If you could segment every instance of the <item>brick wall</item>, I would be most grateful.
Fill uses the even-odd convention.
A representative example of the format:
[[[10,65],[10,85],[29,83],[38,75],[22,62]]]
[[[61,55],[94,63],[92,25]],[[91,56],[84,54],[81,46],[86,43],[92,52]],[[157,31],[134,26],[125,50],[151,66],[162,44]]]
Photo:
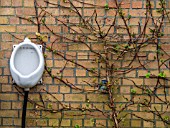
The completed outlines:
[[[73,107],[88,108],[92,105],[101,110],[107,112],[111,110],[107,105],[108,97],[106,94],[90,93],[70,88],[60,81],[50,77],[46,71],[43,76],[43,85],[38,85],[30,90],[27,114],[27,119],[26,123],[29,128],[38,127],[44,128],[51,127],[58,127],[62,117],[61,127],[75,127],[77,124],[81,127],[110,127],[114,124],[109,119],[105,117],[99,112],[88,112],[83,113],[77,110],[65,111],[61,113],[50,112],[51,107],[56,110],[62,107],[56,99],[69,107]],[[35,16],[34,0],[0,0],[0,79],[0,127],[3,128],[21,127],[21,121],[23,97],[22,89],[19,88],[12,85],[12,79],[9,70],[9,60],[12,50],[12,45],[20,43],[26,35],[31,38],[35,38],[38,31],[38,27],[25,20],[18,18],[20,16],[28,18],[33,18],[36,23],[36,20],[32,17]],[[86,83],[100,83],[102,78],[96,77],[86,70],[70,62],[66,62],[62,57],[53,53],[47,49],[45,50],[46,60],[46,65],[51,71],[52,75],[56,75],[63,78],[64,81],[68,81],[80,88],[87,89],[93,89]],[[57,20],[66,21],[71,27],[71,23],[78,24],[80,21],[79,16],[67,9],[63,9],[62,6],[69,7],[71,6],[63,0],[48,0],[51,2],[63,5],[54,9],[55,5],[48,4],[41,0],[37,0],[38,4],[44,7],[48,7],[45,9],[57,18],[50,16],[45,17],[46,24],[51,28],[52,28],[54,33],[66,36],[70,39],[77,38],[73,31],[65,26]],[[57,38],[57,43],[54,43],[53,48],[62,55],[90,69],[94,68],[104,76],[105,72],[101,67],[101,65],[94,63],[95,57],[93,53],[83,44],[78,44],[65,38]],[[83,1],[89,4],[83,4],[73,0],[73,4],[77,7],[81,15],[89,18],[93,13],[94,9],[97,11],[99,24],[104,26],[103,31],[107,30],[115,14],[115,10],[113,9],[105,10],[104,7],[107,2],[110,8],[115,7],[113,0],[85,0]],[[124,9],[125,15],[130,15],[133,17],[129,20],[128,25],[131,25],[131,31],[137,34],[139,33],[138,22],[144,24],[145,8],[146,1],[142,0],[127,0],[123,2],[122,8]],[[166,127],[155,115],[146,113],[144,109],[146,109],[139,106],[133,106],[123,113],[121,114],[123,115],[130,111],[132,111],[138,115],[154,120],[157,120],[155,126],[151,123],[137,118],[134,116],[130,116],[122,123],[122,127],[136,128],[147,127]],[[115,103],[117,107],[126,102],[122,95],[124,95],[127,99],[131,97],[130,92],[131,88],[135,88],[132,82],[125,79],[120,79],[117,83],[118,89],[115,89],[116,93],[115,98],[116,98]],[[141,68],[135,70],[123,76],[132,79],[139,85],[153,85],[155,81],[151,79],[140,77],[147,73],[147,71]],[[156,70],[154,59],[156,47],[149,45],[139,52],[141,55],[145,56],[142,62],[151,61],[146,67],[156,73]],[[169,31],[169,24],[167,20],[163,27],[166,39],[160,40],[164,43],[163,46],[167,52],[169,49],[168,37]],[[92,40],[87,40],[87,45],[94,50],[98,51],[103,51],[103,44]],[[41,28],[41,32],[49,37],[47,41],[47,48],[56,39],[54,35],[50,33],[43,25]],[[151,1],[153,10],[153,15],[159,17],[160,15],[155,10],[160,7],[157,1]],[[162,111],[166,109],[166,105],[160,103],[154,99],[153,106]],[[130,55],[127,54],[127,59],[126,56],[123,60],[115,62],[118,65],[126,66]],[[112,28],[110,33],[119,33],[128,34],[122,29]],[[116,25],[123,25],[123,22],[120,17],[116,21]],[[134,100],[144,100],[146,96],[139,96]],[[140,66],[137,60],[131,65],[134,67]],[[169,12],[170,1],[166,0],[167,9]],[[169,70],[165,67],[166,76],[170,77]],[[32,39],[33,42],[40,44],[39,40]],[[72,28],[77,31],[82,32],[73,25]],[[65,69],[61,74],[60,72],[62,68],[66,65]],[[163,95],[163,90],[159,90],[159,95]],[[40,106],[45,106],[48,110],[47,112]],[[152,21],[148,21],[151,27],[153,25]],[[90,31],[82,30],[89,35]],[[90,4],[98,5],[95,8]],[[170,81],[165,81],[167,86]],[[170,95],[168,88],[168,99]],[[96,25],[93,19],[92,24]],[[149,28],[146,33],[150,33]],[[139,89],[138,93],[142,93]],[[167,112],[169,113],[169,107]],[[95,116],[90,116],[91,114]]]

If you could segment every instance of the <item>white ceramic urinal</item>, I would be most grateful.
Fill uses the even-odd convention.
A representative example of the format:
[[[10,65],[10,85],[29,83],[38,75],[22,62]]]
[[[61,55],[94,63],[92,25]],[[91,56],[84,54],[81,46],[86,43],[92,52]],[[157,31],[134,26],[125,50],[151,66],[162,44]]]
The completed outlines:
[[[44,58],[42,53],[40,47],[33,43],[27,38],[25,38],[24,42],[23,42],[18,45],[16,45],[12,53],[10,60],[10,71],[13,79],[16,84],[28,91],[29,89],[30,88],[36,85],[40,80],[42,76],[44,69]]]

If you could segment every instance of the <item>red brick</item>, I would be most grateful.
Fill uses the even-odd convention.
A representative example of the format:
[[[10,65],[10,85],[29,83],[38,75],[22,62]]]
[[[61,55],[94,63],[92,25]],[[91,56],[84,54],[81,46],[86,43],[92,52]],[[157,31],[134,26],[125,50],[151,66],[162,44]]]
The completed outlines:
[[[63,79],[67,84],[67,80],[68,81],[73,84],[75,84],[75,77],[70,78],[64,77]]]
[[[1,110],[4,109],[11,109],[11,102],[1,102]]]
[[[147,85],[152,86],[150,85],[155,86],[157,82],[156,79],[147,79],[146,77],[145,81],[145,85]]]
[[[55,50],[60,50],[67,51],[67,44],[61,43],[60,44],[57,42],[55,43],[54,43],[52,48]]]
[[[120,91],[121,94],[129,94],[130,92],[130,86],[121,86]]]
[[[89,49],[86,45],[82,44],[73,44],[69,46],[69,50],[89,50]]]
[[[116,13],[117,12],[113,9],[109,9],[107,12],[107,16],[114,16]]]
[[[10,51],[6,51],[5,54],[5,58],[9,59],[11,56],[11,52]],[[9,73],[9,69],[5,68],[4,71],[6,74],[7,75],[9,75],[8,71]]]
[[[149,53],[148,58],[148,60],[155,60],[156,58],[156,53]]]
[[[60,33],[61,29],[61,27],[59,26],[53,26],[49,25],[48,28],[55,33]],[[41,29],[42,32],[49,32],[49,31],[46,27],[42,26]]]
[[[141,120],[133,120],[132,123],[132,127],[140,127],[141,125]]]
[[[97,51],[103,50],[104,46],[103,44],[92,44],[93,51],[94,50],[99,50]]]
[[[117,33],[120,34],[127,34],[127,31],[125,29],[119,28],[118,30],[117,28]]]
[[[13,123],[13,119],[11,118],[3,118],[3,125],[12,125]]]
[[[36,120],[34,119],[28,119],[27,118],[26,123],[28,127],[31,126],[36,126]]]
[[[65,101],[81,101],[81,102],[85,101],[85,95],[81,94],[65,94]]]
[[[80,119],[86,118],[84,117],[86,116],[81,114],[83,113],[79,111],[65,111],[64,114],[64,118],[68,118],[72,119],[77,116],[74,115],[79,115],[77,117]]]
[[[57,67],[63,67],[65,64],[65,62],[61,60],[55,60],[54,62],[54,66]]]
[[[58,9],[54,10],[53,8],[47,8],[46,11],[54,16],[59,16],[59,10]]]
[[[49,119],[49,126],[53,126],[54,127],[59,125],[59,121],[56,119]]]
[[[3,25],[5,26],[0,26],[0,32],[7,32],[5,31],[10,32],[15,32],[16,31],[16,27],[15,26],[11,26]]]
[[[45,23],[48,24],[55,24],[56,22],[54,17],[48,17],[45,19]]]
[[[51,92],[58,92],[58,86],[54,85],[55,86],[50,85],[48,88],[48,91]]]
[[[21,119],[19,118],[14,118],[14,125],[16,126],[20,126],[21,124]]]
[[[8,24],[8,18],[6,17],[0,17],[0,24]]]
[[[41,119],[37,120],[37,126],[47,126],[47,120],[45,119]]]
[[[97,94],[88,94],[87,96],[87,100],[88,98],[90,102],[107,102],[108,100],[108,96],[107,95]]]
[[[168,51],[170,49],[170,45],[168,44],[162,44],[161,46],[163,50]]]
[[[47,111],[42,111],[42,116],[49,118],[52,118],[49,120],[54,119],[57,121],[57,119],[61,117],[61,113],[51,113]],[[51,121],[51,123],[52,123],[52,122]]]
[[[46,60],[46,63],[47,67],[53,67],[53,60]]]
[[[77,69],[76,72],[76,76],[86,76],[86,70],[81,70]]]
[[[4,86],[2,83],[2,92],[11,92],[12,90],[12,85],[8,85],[4,84]]]
[[[24,6],[27,7],[34,7],[34,0],[31,0],[27,1],[29,0],[24,0]]]
[[[96,3],[97,6],[102,6],[103,8],[105,4],[107,4],[105,0],[97,0]],[[94,0],[92,0],[92,1],[93,1]]]
[[[118,25],[124,25],[124,21],[120,18],[118,20]]]
[[[10,24],[19,24],[19,18],[14,17],[10,17],[9,22],[10,20]]]
[[[140,17],[145,16],[145,10],[139,9],[138,10],[134,9],[133,10],[129,10],[129,14],[132,16],[142,16]]]
[[[153,123],[151,122],[144,121],[143,123],[144,127],[149,127],[147,126],[151,127],[154,127]],[[157,124],[157,122],[155,123]],[[156,125],[156,126],[157,126],[158,125]]]
[[[0,113],[1,117],[18,117],[18,111],[14,110],[0,110]]]
[[[94,7],[94,5],[96,5],[94,0],[88,0],[84,1],[84,6],[87,7]]]
[[[158,68],[158,63],[156,61],[152,61],[154,62],[151,62],[145,65],[145,67],[149,69],[149,68],[156,69]]]
[[[106,120],[96,120],[96,126],[98,127],[100,127],[103,126],[101,127],[106,126]]]
[[[80,22],[79,19],[79,17],[69,17],[69,21],[70,23],[74,23],[75,24]]]
[[[94,9],[85,9],[83,10],[84,12],[84,16],[92,16],[93,12],[94,14]]]
[[[6,94],[2,93],[4,94],[1,93],[0,95],[0,99],[3,100],[17,100],[18,98],[17,94],[10,94],[4,93]]]
[[[138,75],[139,77],[144,76],[149,72],[146,70],[138,70]]]
[[[140,19],[138,18],[131,18],[130,21],[130,25],[138,25],[139,22],[140,24]]]
[[[12,6],[22,6],[22,0],[12,0]]]
[[[46,2],[45,2],[41,0],[37,0],[38,5],[42,7],[46,7],[47,6]]]
[[[70,122],[72,122],[68,119],[63,119],[61,123],[61,126],[70,126]]]
[[[71,16],[78,16],[77,12],[73,11],[69,9],[61,9],[60,12],[60,16],[70,15]],[[82,14],[82,10],[81,9],[77,9],[80,14]]]
[[[134,112],[134,114],[136,114],[138,116],[142,117],[146,119],[153,119],[153,114],[152,113],[144,112]],[[136,118],[135,115],[134,118]]]
[[[45,84],[52,84],[52,78],[50,77],[44,77],[43,80]]]
[[[12,109],[22,109],[23,107],[23,103],[21,102],[12,102]]]
[[[14,15],[15,11],[14,13],[14,8],[0,8],[0,15]]]
[[[66,51],[67,60],[68,59],[76,59],[76,52],[74,51]]]
[[[121,8],[126,8],[124,9],[128,8],[126,9],[130,8],[130,0],[125,0],[127,1],[122,1]]]
[[[92,61],[87,61],[81,60],[83,61],[78,61],[77,63],[87,68],[97,68],[99,66],[97,64],[90,62]]]
[[[16,8],[16,15],[23,15],[28,16],[35,15],[35,9],[33,8]]]
[[[132,1],[132,8],[142,8],[142,1]]]
[[[57,94],[56,93],[52,94],[54,96],[52,96],[48,94],[43,94],[42,96],[44,101],[50,101],[48,100],[52,101],[55,101],[56,103],[58,99],[58,101],[63,101],[63,95],[61,94]],[[55,98],[54,99],[54,97],[55,97]],[[56,101],[56,99],[57,99],[57,100]]]
[[[60,85],[60,93],[70,93],[70,87],[62,85],[61,87]]]
[[[11,0],[1,0],[1,6],[11,6]]]
[[[84,122],[85,124],[83,125],[87,127],[88,125],[90,127],[91,126],[92,127],[94,125],[92,121],[90,120],[86,120],[88,119],[84,120]]]
[[[63,72],[63,76],[73,76],[74,71],[72,70],[74,69],[65,69]]]
[[[90,80],[90,78],[85,77],[83,78],[77,78],[77,84],[86,84],[86,82],[91,83],[92,83]],[[85,82],[84,83],[84,81],[85,81]]]
[[[126,77],[136,77],[136,71],[132,71],[128,73],[126,73]]]
[[[32,24],[30,21],[26,20],[21,20],[21,24],[25,25],[29,25]]]
[[[156,51],[156,45],[148,45],[146,46],[140,50],[143,51],[151,51],[149,52],[154,51],[152,52]]]
[[[12,41],[12,36],[8,34],[2,34],[2,41]]]
[[[37,26],[17,26],[17,32],[27,32],[25,33],[30,32],[34,32],[34,33],[38,31],[38,30]]]
[[[72,1],[73,5],[77,7],[82,7],[83,5],[83,3],[76,1]],[[65,5],[64,3],[63,5]],[[86,1],[85,0],[85,2],[86,2]]]
[[[5,51],[0,51],[0,59],[3,59],[5,56]]]
[[[108,2],[109,8],[115,8],[116,6],[115,1],[109,0]]]
[[[97,16],[104,16],[105,14],[105,10],[101,9],[96,9]],[[92,12],[91,16],[93,14]]]
[[[138,27],[139,26],[133,26],[130,28],[130,32],[136,34],[138,34],[138,30],[139,32]]]
[[[75,120],[76,119],[72,120],[72,124],[73,126],[77,125],[82,126],[82,120],[77,119]]]
[[[8,77],[6,76],[0,76],[0,79],[1,83],[8,83]]]

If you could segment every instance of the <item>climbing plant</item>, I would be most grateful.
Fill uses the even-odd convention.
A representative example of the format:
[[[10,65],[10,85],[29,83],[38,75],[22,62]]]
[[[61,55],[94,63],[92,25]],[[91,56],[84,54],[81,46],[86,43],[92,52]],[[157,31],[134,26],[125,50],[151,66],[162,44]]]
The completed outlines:
[[[79,0],[64,0],[59,2],[52,2],[45,0],[46,6],[40,6],[36,0],[34,1],[35,11],[35,15],[30,17],[18,16],[21,20],[25,20],[36,26],[38,31],[33,35],[28,35],[32,40],[43,45],[43,51],[46,64],[45,67],[44,77],[49,76],[64,86],[80,93],[86,94],[85,106],[73,106],[60,100],[52,93],[45,89],[42,89],[40,95],[41,99],[41,103],[37,103],[36,101],[29,99],[30,103],[35,104],[35,110],[47,111],[50,113],[61,113],[58,127],[60,127],[65,114],[68,116],[67,111],[76,111],[79,113],[71,113],[70,116],[81,116],[85,115],[91,117],[90,121],[96,126],[97,125],[105,128],[105,124],[99,123],[95,120],[99,115],[111,122],[109,126],[117,128],[125,127],[131,118],[140,119],[144,121],[153,123],[153,127],[156,127],[156,121],[161,121],[166,127],[170,124],[168,112],[169,112],[169,68],[169,64],[170,56],[168,52],[165,48],[166,44],[161,41],[165,38],[163,29],[165,26],[165,18],[168,23],[169,21],[169,13],[166,8],[166,0],[159,0],[159,7],[154,13],[152,2],[149,0],[145,0],[145,10],[141,13],[136,13],[142,17],[142,21],[138,21],[136,25],[130,25],[133,20],[133,14],[127,13],[127,10],[124,8],[125,4],[130,4],[123,1],[112,0],[111,4],[106,3],[102,6]],[[85,72],[86,76],[83,77],[81,82],[84,83],[81,86],[64,76],[64,73],[67,68],[77,68]],[[108,109],[104,110],[93,103],[88,96],[92,94],[97,99],[102,100],[101,104],[105,105]],[[62,64],[58,62],[60,69],[56,69],[49,65],[48,60],[52,57],[51,59],[61,60]],[[93,11],[88,12],[88,17],[81,11],[84,9],[76,5],[81,4],[93,9]],[[107,13],[111,13],[112,17],[100,16],[102,12]],[[45,93],[53,99],[47,99],[41,96],[41,93]],[[76,58],[82,58],[86,54],[85,61],[80,61]],[[80,50],[85,51],[82,55],[78,54]],[[73,54],[72,50],[77,50],[77,54]],[[56,107],[51,104],[56,103],[60,106]],[[77,123],[74,128],[78,128],[80,127]],[[162,108],[156,103],[163,104]],[[75,19],[71,19],[70,16],[75,16]],[[56,24],[50,25],[54,20]],[[58,15],[58,9],[60,9],[60,15]],[[20,39],[20,38],[13,35],[15,38]],[[51,57],[49,53],[53,54]]]

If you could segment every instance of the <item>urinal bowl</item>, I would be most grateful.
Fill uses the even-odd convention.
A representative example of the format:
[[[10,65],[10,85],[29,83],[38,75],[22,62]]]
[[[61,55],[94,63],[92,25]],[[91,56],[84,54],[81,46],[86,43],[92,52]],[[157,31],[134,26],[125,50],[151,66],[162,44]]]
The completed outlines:
[[[11,55],[10,62],[10,71],[14,81],[17,85],[25,89],[28,89],[36,85],[40,80],[42,76],[44,69],[44,60],[43,55],[40,49],[36,44],[32,43],[31,42],[29,39],[25,39],[24,42],[23,42],[16,46],[15,47]]]

